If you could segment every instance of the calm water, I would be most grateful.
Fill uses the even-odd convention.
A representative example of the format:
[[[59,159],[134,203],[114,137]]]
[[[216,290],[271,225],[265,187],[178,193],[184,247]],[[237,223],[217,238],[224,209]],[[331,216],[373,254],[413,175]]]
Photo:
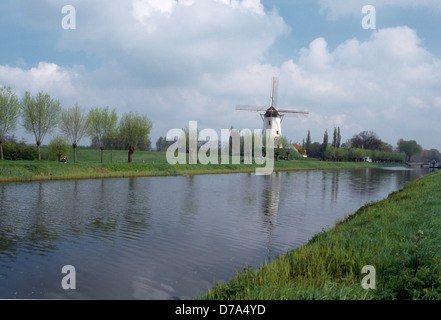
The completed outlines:
[[[425,175],[429,170],[387,169],[370,169],[287,172],[264,176],[242,174],[66,181],[0,184],[0,298],[119,299],[190,299],[206,291],[215,281],[226,281],[247,265],[258,266],[264,261],[303,244],[316,233],[333,226],[335,222],[354,212],[366,202],[379,200],[413,180]],[[61,285],[63,277],[62,267],[70,264],[76,269],[76,290],[64,290]]]

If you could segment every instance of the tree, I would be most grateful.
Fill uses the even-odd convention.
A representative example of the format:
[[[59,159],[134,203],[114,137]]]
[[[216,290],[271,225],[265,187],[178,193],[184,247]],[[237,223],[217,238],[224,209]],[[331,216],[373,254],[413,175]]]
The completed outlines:
[[[321,156],[324,160],[325,156],[325,153],[328,146],[328,134],[326,129],[325,131],[321,148]]]
[[[420,145],[419,146],[415,140],[411,140],[407,141],[400,139],[397,144],[398,144],[398,150],[405,153],[407,158],[406,161],[410,161],[410,160],[412,156],[417,154],[422,151],[422,147]]]
[[[129,163],[133,162],[133,155],[137,148],[139,144],[148,140],[150,132],[152,127],[152,123],[147,116],[142,116],[135,112],[130,112],[124,114],[121,119],[119,126],[119,133],[122,140],[127,144],[129,149],[128,156],[128,161]]]
[[[64,155],[68,152],[69,148],[69,146],[65,139],[61,136],[57,136],[51,140],[48,146],[49,151],[52,156],[56,157],[57,161],[59,161],[62,155]]]
[[[313,158],[317,158],[321,157],[321,152],[322,146],[319,142],[315,142],[310,145],[310,146],[308,154],[308,157]]]
[[[87,133],[91,138],[97,142],[100,148],[101,152],[101,163],[103,163],[103,155],[105,147],[106,140],[113,136],[115,134],[118,120],[118,117],[115,109],[110,112],[109,107],[103,108],[94,107],[90,109],[87,118]]]
[[[20,113],[20,104],[18,99],[15,93],[13,93],[11,87],[2,87],[0,90],[0,159],[3,160],[4,159],[3,150],[3,142],[7,135],[9,131],[14,130]]]
[[[344,161],[347,157],[347,150],[341,148],[337,148],[336,150],[336,154],[335,155],[337,159],[337,161]]]
[[[61,111],[60,102],[51,98],[49,94],[40,92],[34,98],[29,92],[25,92],[21,107],[22,108],[23,125],[27,132],[32,132],[34,135],[38,151],[38,160],[41,160],[41,154],[40,147],[46,134],[52,132],[58,123]]]
[[[431,149],[429,150],[424,150],[420,153],[417,155],[413,157],[414,161],[420,161],[428,163],[434,160],[437,162],[441,162],[441,153],[436,149]]]
[[[289,148],[290,144],[285,136],[276,136],[274,140],[275,152],[277,162],[278,160],[282,150],[286,148]]]
[[[340,148],[341,140],[340,127],[338,127],[337,130],[337,136],[336,140],[335,145],[336,148]]]
[[[350,143],[351,148],[358,148],[363,149],[376,150],[380,149],[383,145],[383,143],[379,138],[375,132],[371,131],[363,131],[358,134],[354,135],[353,138],[349,140],[349,145]]]
[[[162,136],[160,137],[159,137],[156,143],[156,151],[163,151],[163,142],[164,140]]]
[[[308,132],[305,145],[304,148],[307,155],[309,156],[311,146],[311,142],[310,131],[309,129]]]
[[[331,146],[327,148],[324,153],[324,158],[328,160],[334,160],[336,157],[336,150],[338,149],[333,146]]]
[[[337,129],[334,127],[333,135],[333,139],[331,145],[332,147],[336,147],[337,141]]]
[[[74,150],[74,161],[75,163],[77,158],[76,153],[76,149],[80,141],[86,133],[88,128],[87,116],[84,111],[82,107],[75,103],[75,106],[62,111],[61,116],[60,128],[63,133],[65,133],[68,138],[69,139]]]
[[[366,150],[361,148],[351,148],[348,153],[348,156],[351,161],[362,161],[362,160],[366,155]]]
[[[161,151],[165,151],[175,142],[171,141],[167,141],[166,137],[161,137],[163,136],[159,137],[156,143],[156,151],[160,152]]]

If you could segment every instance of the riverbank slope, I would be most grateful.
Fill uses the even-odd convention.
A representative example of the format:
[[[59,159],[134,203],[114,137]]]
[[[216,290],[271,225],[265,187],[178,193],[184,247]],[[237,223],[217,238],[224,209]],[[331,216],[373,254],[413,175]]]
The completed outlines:
[[[378,299],[383,300],[400,299],[441,299],[441,213],[441,172],[438,171],[408,184],[402,189],[389,195],[387,199],[365,205],[356,212],[336,224],[334,228],[317,234],[306,244],[257,269],[247,267],[228,283],[219,283],[206,294],[197,298],[218,300],[229,299],[250,299],[273,300],[293,299],[306,300],[323,299],[327,300],[350,299]]]

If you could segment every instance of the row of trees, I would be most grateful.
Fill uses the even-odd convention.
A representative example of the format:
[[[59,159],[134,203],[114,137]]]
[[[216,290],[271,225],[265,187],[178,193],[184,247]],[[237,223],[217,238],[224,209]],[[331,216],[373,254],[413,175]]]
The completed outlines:
[[[352,148],[348,149],[344,148],[338,148],[329,146],[326,150],[324,154],[324,158],[328,160],[339,161],[363,161],[367,157],[375,161],[386,162],[403,162],[405,159],[405,154],[397,152],[380,150],[373,150],[358,148]]]
[[[417,154],[412,157],[412,160],[416,162],[428,163],[433,161],[434,160],[439,163],[441,163],[441,153],[436,149],[431,149],[429,150],[423,150]]]
[[[324,160],[332,160],[341,161],[345,160],[356,161],[362,161],[366,156],[376,161],[391,162],[397,162],[410,161],[411,157],[420,153],[424,150],[413,140],[406,141],[402,139],[399,140],[395,149],[389,144],[381,140],[375,132],[371,131],[363,131],[355,135],[344,143],[341,143],[341,139],[340,128],[334,128],[333,139],[329,144],[327,130],[325,131],[322,143],[317,142],[311,143],[310,131],[308,131],[306,139],[303,143],[303,148],[309,157],[316,158],[320,158]]]
[[[303,142],[300,152],[302,155],[304,152],[311,158],[319,158],[324,160],[337,161],[363,161],[368,157],[374,161],[389,162],[400,162],[409,161],[412,156],[422,151],[422,148],[413,140],[409,141],[399,140],[395,149],[389,144],[381,140],[375,132],[371,131],[363,131],[355,135],[344,143],[341,143],[341,136],[340,127],[334,128],[331,144],[328,140],[329,138],[327,130],[325,131],[322,143],[315,142],[311,143],[311,135],[309,130],[306,138]],[[278,137],[279,140],[275,141],[275,153],[277,158],[280,155],[295,155],[298,153],[292,150],[294,146],[284,137]],[[156,143],[156,151],[165,151],[174,141],[167,141],[165,137],[160,137]],[[244,140],[244,136],[240,136],[240,151],[243,156]],[[182,130],[186,133],[187,153],[188,151],[188,128]],[[229,140],[230,155],[232,151],[232,145],[233,133]],[[204,142],[199,142],[198,147]],[[251,137],[253,141],[255,137]],[[231,127],[231,130],[235,128]]]
[[[134,112],[124,113],[118,123],[118,116],[115,109],[93,107],[87,113],[84,107],[77,105],[66,109],[62,108],[59,101],[52,98],[48,93],[40,92],[34,96],[27,91],[21,101],[10,87],[1,87],[0,92],[0,156],[3,161],[3,143],[6,137],[15,129],[20,117],[22,118],[22,124],[25,130],[34,135],[38,153],[38,159],[41,160],[41,154],[40,147],[46,135],[53,132],[58,128],[74,149],[74,161],[76,161],[76,150],[81,140],[86,136],[90,137],[95,144],[101,149],[101,162],[103,162],[103,151],[109,144],[129,151],[128,156],[128,162],[132,162],[134,153],[140,145],[149,146],[149,135],[153,124],[148,117]]]

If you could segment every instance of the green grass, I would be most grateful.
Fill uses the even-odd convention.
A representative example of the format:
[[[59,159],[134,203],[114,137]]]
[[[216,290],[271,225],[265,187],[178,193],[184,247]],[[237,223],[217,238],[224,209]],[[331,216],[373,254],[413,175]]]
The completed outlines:
[[[334,228],[315,235],[306,245],[288,252],[279,258],[256,269],[248,267],[236,274],[235,278],[227,283],[218,283],[209,291],[197,299],[232,300],[249,299],[276,300],[291,299],[308,300],[323,299],[327,300],[348,299],[362,300],[367,299],[393,300],[418,299],[441,299],[441,172],[436,172],[409,184],[401,190],[393,193],[385,200],[365,205],[356,212],[336,224]],[[361,269],[366,265],[373,265],[376,273],[375,289],[364,290],[361,284],[364,276]]]
[[[55,161],[46,160],[38,161],[0,161],[0,182],[70,179],[102,178],[156,176],[194,174],[214,174],[248,172],[254,172],[257,167],[262,167],[266,165],[246,164],[221,164],[182,164],[172,165],[167,162],[165,152],[135,151],[133,163],[128,163],[128,152],[119,150],[105,150],[103,160],[101,164],[101,150],[78,148],[77,153],[77,162],[73,163],[73,150],[67,155],[70,162],[66,164]],[[347,168],[379,166],[385,164],[379,164],[356,162],[334,162],[318,161],[311,159],[293,161],[276,161],[274,170],[279,171]],[[42,159],[48,159],[48,148],[42,148]]]

